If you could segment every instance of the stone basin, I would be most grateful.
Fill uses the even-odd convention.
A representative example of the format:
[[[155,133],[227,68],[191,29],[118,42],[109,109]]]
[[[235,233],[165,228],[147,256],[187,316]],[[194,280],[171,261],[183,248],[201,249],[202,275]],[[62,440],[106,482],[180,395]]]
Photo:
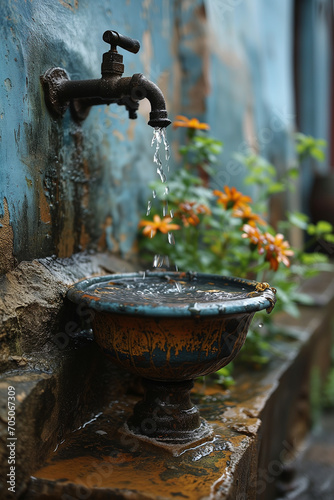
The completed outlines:
[[[190,394],[194,378],[214,372],[231,362],[244,344],[250,323],[256,311],[265,309],[270,313],[275,303],[275,290],[265,283],[207,274],[171,272],[144,272],[119,274],[95,277],[80,281],[69,289],[68,296],[72,301],[89,307],[92,311],[92,327],[95,340],[112,361],[133,373],[143,377],[144,399],[135,406],[133,415],[127,424],[130,431],[164,443],[185,443],[199,439],[209,434],[210,430],[191,401]]]

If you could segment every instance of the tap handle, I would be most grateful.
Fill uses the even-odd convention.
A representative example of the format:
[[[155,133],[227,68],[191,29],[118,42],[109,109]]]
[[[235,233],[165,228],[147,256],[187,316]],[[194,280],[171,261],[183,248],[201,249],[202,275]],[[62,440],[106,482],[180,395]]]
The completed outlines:
[[[116,47],[118,46],[128,51],[133,53],[137,53],[140,49],[140,45],[139,41],[123,35],[115,31],[108,30],[104,32],[103,36],[103,40],[111,45],[111,50],[116,52]]]

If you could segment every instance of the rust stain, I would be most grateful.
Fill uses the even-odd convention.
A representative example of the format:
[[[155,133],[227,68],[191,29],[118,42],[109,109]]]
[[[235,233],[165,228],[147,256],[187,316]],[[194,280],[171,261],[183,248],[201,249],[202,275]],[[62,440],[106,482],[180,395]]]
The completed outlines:
[[[73,254],[74,251],[75,239],[73,227],[67,223],[64,227],[59,238],[58,249],[57,255],[61,258],[68,257]]]
[[[2,218],[0,218],[0,272],[3,273],[7,272],[15,267],[15,260],[13,254],[14,236],[12,227],[10,223],[10,218],[7,199],[4,197],[3,204],[4,210],[4,214]]]
[[[129,126],[127,132],[127,137],[129,141],[133,141],[134,140],[134,136],[135,124],[136,126],[135,120],[129,120]]]
[[[59,3],[63,6],[67,8],[72,11],[73,11],[78,8],[79,2],[79,0],[58,0]]]
[[[82,161],[83,168],[86,179],[88,179],[90,178],[89,163],[87,159],[85,157]]]
[[[88,208],[89,204],[89,188],[88,184],[84,184],[82,187],[82,202],[81,200],[82,207],[87,208]]]
[[[151,34],[150,32],[146,30],[143,34],[141,46],[142,46],[142,48],[140,52],[140,59],[143,65],[145,75],[149,75],[151,72],[151,63],[153,55],[153,45],[152,41]]]
[[[33,187],[33,183],[31,179],[27,178],[27,176],[25,176],[25,178],[27,185],[29,189]]]
[[[46,224],[50,224],[51,223],[51,219],[50,208],[48,203],[43,189],[39,189],[39,200],[40,218],[42,222]]]
[[[125,140],[125,136],[119,131],[115,129],[116,130],[112,130],[114,131],[112,132],[115,137],[117,137],[120,141],[124,141]]]
[[[165,97],[166,101],[167,109],[169,109],[168,102],[169,97],[168,90],[171,88],[170,83],[170,76],[169,72],[165,71],[163,72],[162,72],[158,79],[158,85],[159,87],[162,91]]]
[[[88,244],[90,241],[90,237],[86,229],[84,224],[81,225],[80,240],[80,245],[82,250],[84,250],[87,248]]]

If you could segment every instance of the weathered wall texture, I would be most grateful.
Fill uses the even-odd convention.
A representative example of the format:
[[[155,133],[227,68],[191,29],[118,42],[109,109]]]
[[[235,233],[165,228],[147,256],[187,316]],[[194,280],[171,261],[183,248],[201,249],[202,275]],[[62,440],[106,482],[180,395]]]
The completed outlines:
[[[67,111],[64,119],[52,120],[45,106],[39,77],[50,67],[59,66],[65,68],[73,79],[99,78],[102,53],[109,49],[101,39],[105,29],[114,29],[141,41],[141,51],[136,55],[123,51],[126,77],[141,71],[163,89],[171,119],[178,113],[197,117],[209,123],[213,135],[225,143],[220,168],[212,182],[220,189],[227,183],[241,188],[243,169],[232,157],[232,153],[254,151],[265,155],[282,170],[295,159],[290,138],[296,122],[294,87],[294,0],[127,0],[94,0],[9,0],[0,4],[0,19],[3,41],[0,47],[1,74],[0,85],[0,125],[1,129],[0,170],[0,273],[13,268],[16,262],[55,254],[62,258],[84,249],[109,249],[126,255],[134,246],[138,220],[144,212],[149,182],[155,176],[150,145],[152,130],[147,125],[149,106],[147,99],[141,102],[138,121],[130,121],[125,110],[117,105],[95,107],[82,126],[75,125]],[[306,131],[328,137],[329,70],[322,78],[321,70],[329,59],[329,29],[318,3],[329,5],[329,0],[307,0],[307,9],[298,21],[301,47],[299,51],[300,86],[298,109]],[[175,145],[181,134],[170,127],[168,131],[169,140]],[[311,54],[312,64],[308,64],[306,55]]]
[[[228,159],[232,152],[247,154],[251,151],[265,155],[280,168],[285,168],[292,158],[290,135],[295,126],[295,115],[293,97],[293,1],[273,0],[269,2],[264,0],[232,2],[229,9],[226,2],[218,2],[207,0],[207,13],[210,25],[211,65],[210,79],[211,91],[208,97],[208,116],[214,133],[224,138],[225,150],[224,159],[228,161],[217,180],[221,183],[235,184],[241,181],[240,168],[234,161]]]
[[[149,161],[152,129],[147,126],[149,106],[142,101],[138,121],[130,121],[124,108],[116,106],[96,106],[81,127],[72,122],[68,111],[63,119],[53,120],[46,109],[39,77],[49,68],[57,66],[66,68],[72,79],[99,78],[102,53],[110,49],[101,39],[105,29],[115,29],[126,35],[139,39],[142,45],[141,52],[136,55],[124,51],[125,76],[141,72],[162,86],[167,98],[173,89],[171,46],[171,2],[165,2],[62,0],[10,0],[1,4],[2,42],[0,48],[1,71],[0,94],[1,139],[0,160],[0,217],[1,223],[0,268],[3,272],[14,265],[14,257],[18,261],[55,254],[64,257],[85,248],[110,247],[127,253],[132,246],[138,218],[138,207],[146,196],[143,191],[153,174],[153,163]]]

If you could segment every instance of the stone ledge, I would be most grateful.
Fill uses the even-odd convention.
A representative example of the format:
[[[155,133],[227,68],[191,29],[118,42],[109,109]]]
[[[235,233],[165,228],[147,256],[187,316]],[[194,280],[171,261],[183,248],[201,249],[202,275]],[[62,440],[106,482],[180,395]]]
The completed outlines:
[[[105,395],[108,399],[117,395],[117,390],[122,390],[129,375],[121,376],[114,370],[92,341],[91,335],[79,331],[80,318],[75,317],[71,305],[64,300],[68,286],[74,282],[89,275],[129,271],[134,267],[112,255],[102,254],[78,254],[69,259],[58,259],[48,258],[30,262],[23,262],[14,270],[1,277],[0,317],[1,361],[0,392],[0,498],[8,498],[5,480],[8,470],[6,441],[7,437],[7,387],[14,384],[16,391],[17,474],[17,497],[26,489],[32,470],[40,465],[46,456],[69,431],[79,426],[100,408],[106,402]],[[110,384],[115,386],[112,391],[107,389]]]
[[[124,272],[134,270],[132,265],[112,255],[111,254],[78,254],[66,259],[47,258],[29,262],[22,262],[15,269],[0,277],[0,310],[1,372],[16,369],[21,357],[34,356],[36,364],[42,356],[50,359],[50,350],[53,346],[52,337],[58,332],[62,332],[65,324],[73,313],[64,300],[68,286],[84,277],[115,272]]]
[[[72,498],[81,498],[75,493],[81,485],[75,472],[76,482],[60,480],[68,476],[68,466],[63,469],[61,454],[73,450],[68,444],[74,443],[75,459],[80,458],[81,442],[74,441],[85,430],[91,432],[96,442],[105,435],[101,426],[113,422],[113,444],[105,442],[102,448],[112,452],[106,464],[122,471],[123,476],[114,473],[104,490],[96,487],[89,490],[89,498],[174,498],[181,487],[182,497],[189,498],[242,499],[268,498],[277,474],[274,469],[289,452],[293,452],[296,432],[299,440],[309,428],[309,378],[312,365],[321,364],[326,371],[324,361],[329,354],[330,333],[329,322],[332,316],[333,302],[327,294],[327,305],[320,308],[304,308],[299,322],[282,318],[281,325],[299,336],[299,340],[281,343],[283,360],[276,360],[266,371],[238,376],[236,387],[225,393],[215,386],[205,388],[197,383],[193,397],[203,416],[215,426],[218,443],[227,443],[227,450],[212,450],[196,461],[189,456],[181,468],[178,456],[170,460],[162,476],[159,493],[150,491],[147,483],[134,474],[134,465],[141,470],[143,455],[136,450],[133,455],[120,447],[114,433],[138,399],[137,381],[109,364],[91,342],[89,335],[75,336],[63,350],[49,343],[35,358],[33,351],[24,354],[27,358],[26,366],[17,366],[21,357],[11,362],[11,370],[3,375],[1,389],[6,392],[6,388],[14,379],[18,388],[17,422],[21,443],[18,456],[20,493],[24,491],[30,474],[35,474],[24,496],[25,500],[41,498],[59,498],[62,493],[71,492]],[[66,264],[48,259],[43,263],[33,263],[33,273],[40,277],[46,271],[46,278],[35,280],[36,296],[51,285],[56,294],[60,292],[62,305],[68,284],[89,274],[126,270],[122,261],[102,265],[98,263],[92,264],[89,257],[84,266],[80,256],[78,270],[74,272],[73,259]],[[0,479],[4,478],[7,464],[5,444],[6,428],[6,408],[2,407],[0,415]],[[23,281],[24,263],[8,281],[15,288]],[[160,455],[145,449],[147,460],[159,468]],[[49,464],[47,457],[58,466],[58,481],[53,471],[51,480],[47,478]],[[133,480],[132,484],[118,488],[116,483],[124,478],[124,470]],[[195,496],[195,479],[203,476],[201,497]],[[33,334],[32,324],[28,321],[20,338]],[[2,483],[0,490],[2,498],[6,498],[6,486]],[[100,466],[106,461],[101,454],[97,456]],[[63,317],[72,318],[72,310],[67,310]],[[170,482],[175,490],[162,490]],[[67,440],[58,447],[57,454],[52,452],[63,439]],[[99,413],[103,407],[105,411],[91,422],[87,423]],[[119,401],[109,408],[106,402]],[[68,275],[63,269],[70,265],[71,269]],[[158,477],[153,468],[151,477]],[[49,302],[43,298],[47,311]],[[22,305],[30,303],[20,298]],[[185,474],[186,482],[179,480]],[[31,304],[36,299],[32,293]],[[256,470],[260,474],[256,481]],[[78,429],[86,422],[84,429]]]
[[[282,316],[280,323],[283,328],[291,328],[291,333],[300,333],[298,340],[284,341],[279,344],[282,358],[278,358],[264,371],[240,374],[236,381],[236,386],[229,391],[222,391],[219,387],[196,384],[193,399],[200,409],[202,415],[215,428],[216,446],[206,443],[188,451],[181,456],[166,456],[164,450],[148,446],[140,440],[132,442],[130,438],[123,442],[117,430],[127,418],[139,396],[124,393],[110,408],[106,408],[96,421],[86,427],[60,447],[56,455],[51,455],[42,468],[36,471],[25,500],[37,498],[56,498],[65,493],[79,499],[81,490],[91,499],[118,498],[160,499],[185,498],[202,500],[211,499],[223,500],[264,499],[273,498],[275,481],[278,477],[285,461],[291,458],[310,427],[310,380],[312,367],[320,365],[324,374],[329,365],[330,322],[333,317],[334,297],[327,294],[327,305],[303,308],[300,321],[290,321]],[[318,284],[327,281],[320,277]]]

